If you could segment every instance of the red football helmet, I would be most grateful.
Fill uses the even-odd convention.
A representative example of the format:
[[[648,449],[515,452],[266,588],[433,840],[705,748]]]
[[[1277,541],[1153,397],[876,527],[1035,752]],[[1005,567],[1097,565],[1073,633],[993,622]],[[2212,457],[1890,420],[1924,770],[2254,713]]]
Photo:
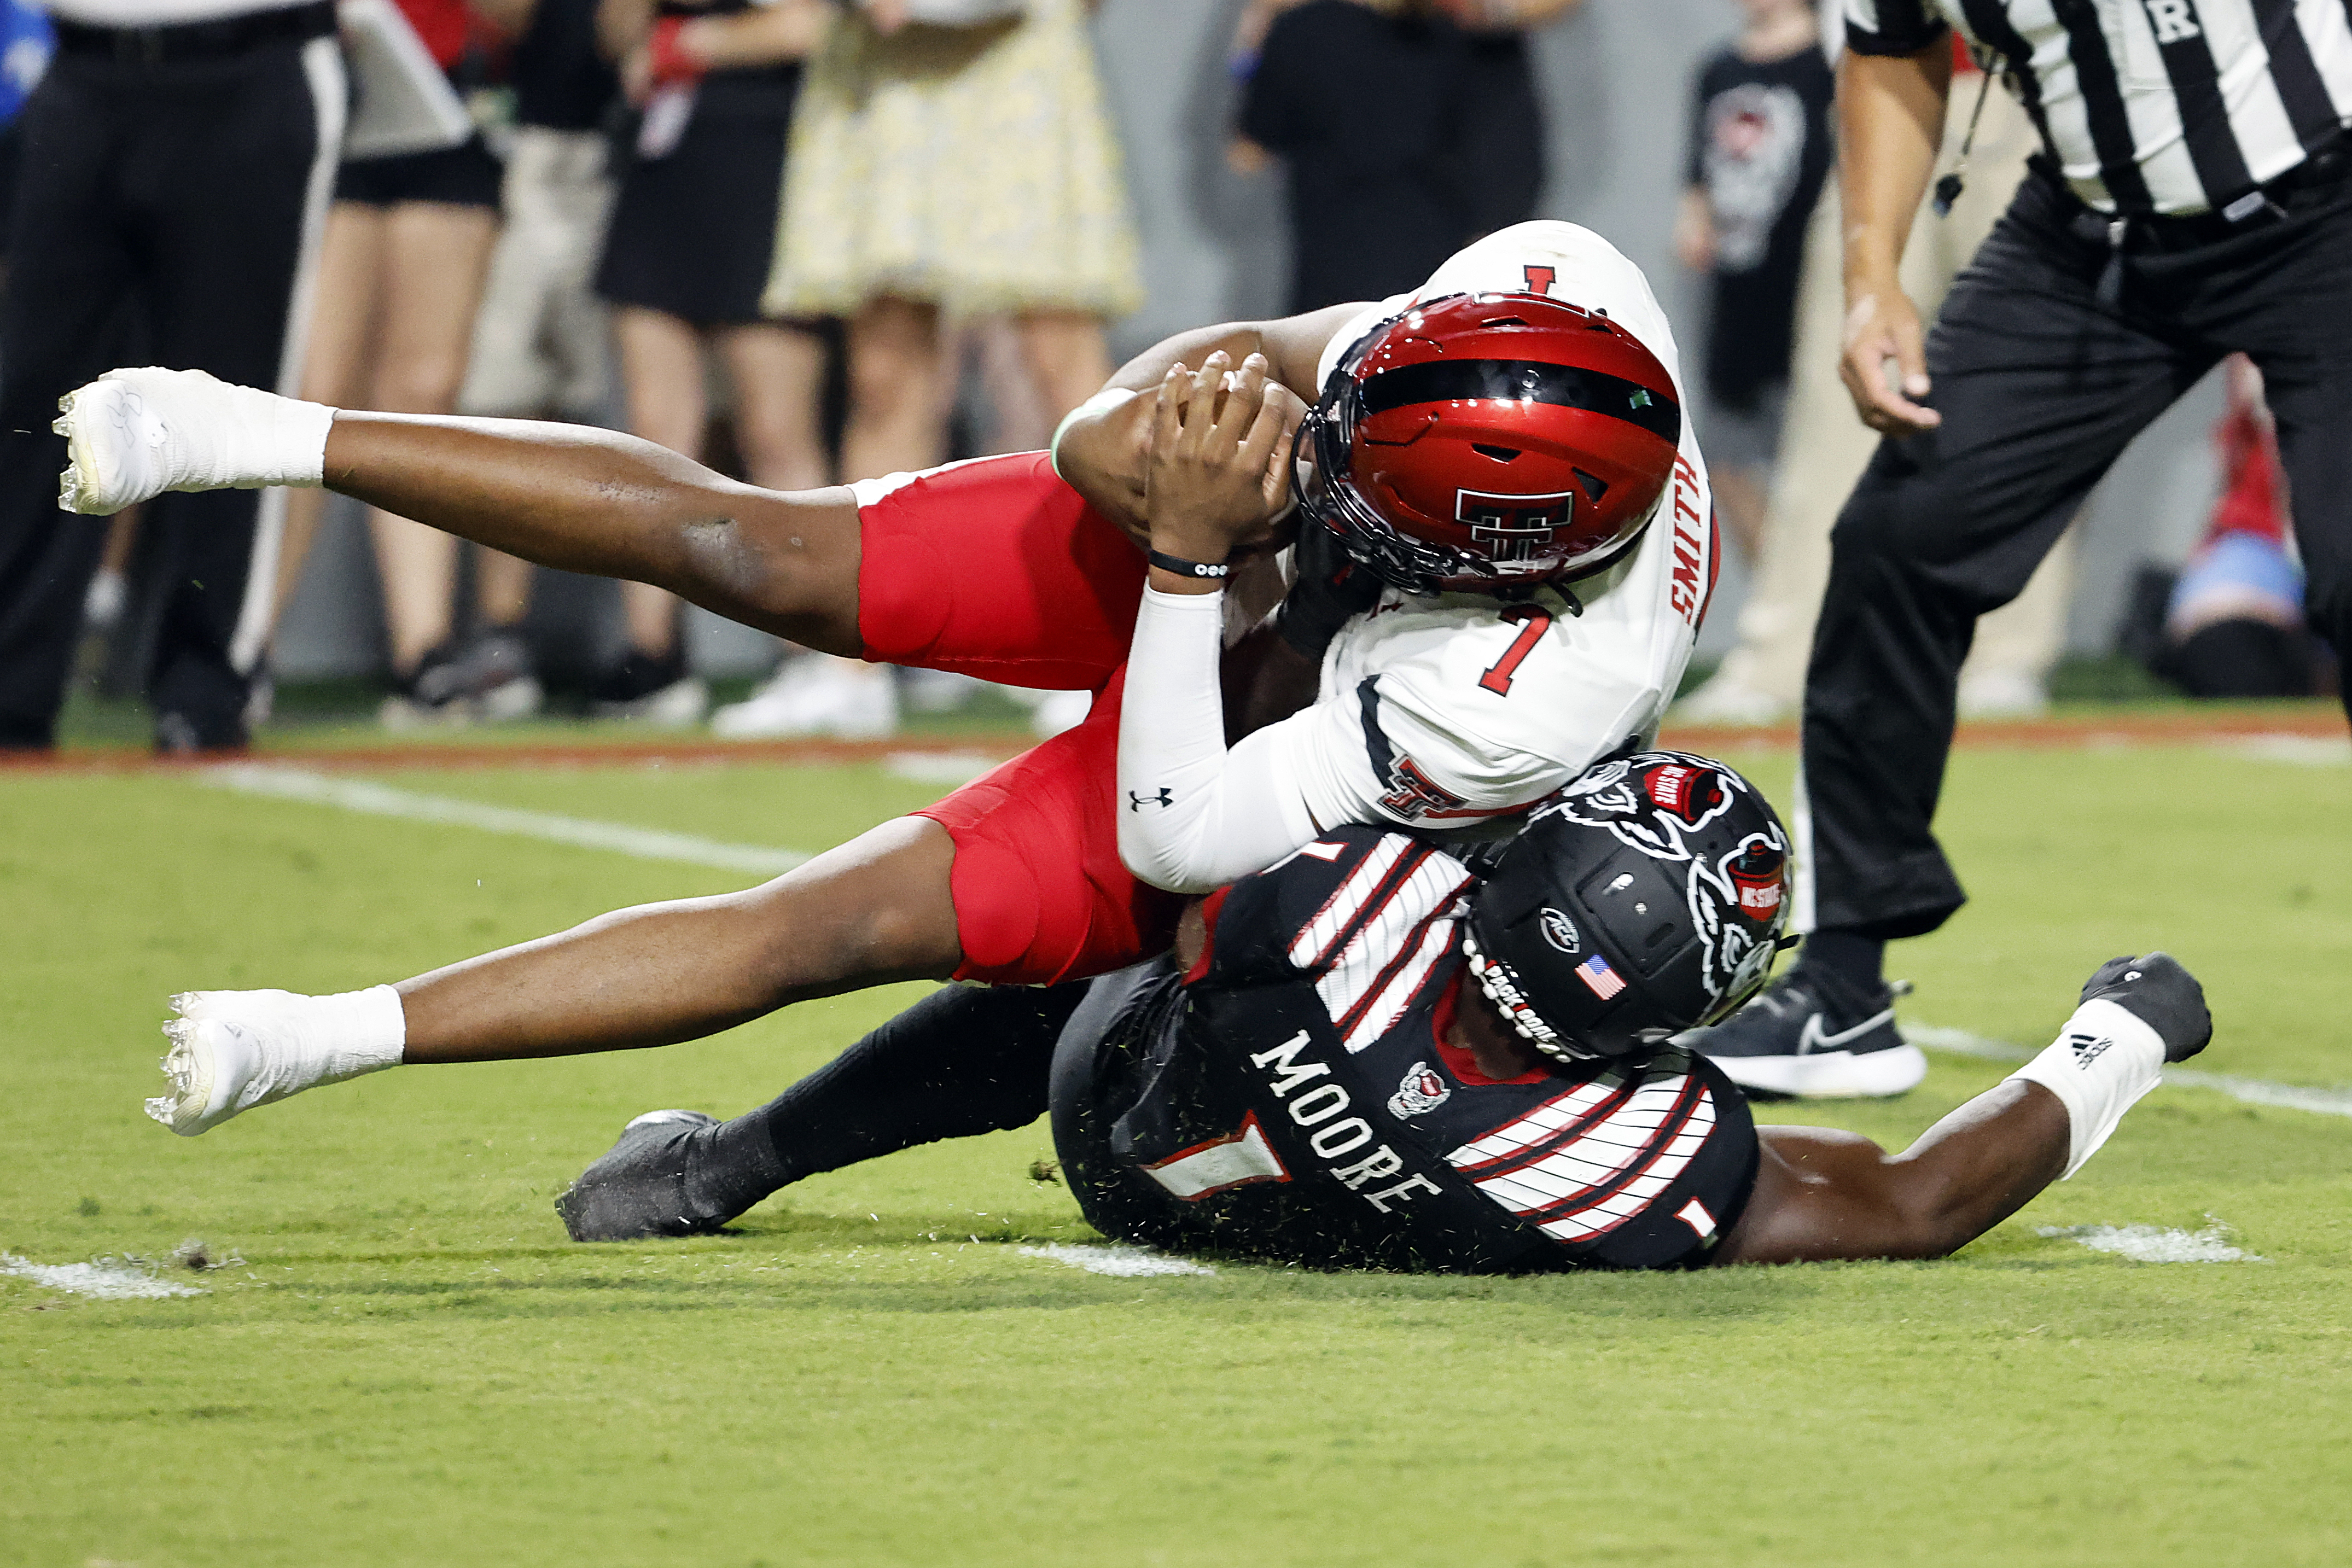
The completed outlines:
[[[1463,294],[1423,302],[1367,332],[1332,371],[1295,448],[1296,488],[1306,515],[1335,530],[1349,555],[1390,583],[1409,592],[1525,591],[1540,582],[1584,577],[1608,565],[1651,521],[1674,470],[1682,424],[1673,379],[1648,348],[1604,315],[1537,294]]]

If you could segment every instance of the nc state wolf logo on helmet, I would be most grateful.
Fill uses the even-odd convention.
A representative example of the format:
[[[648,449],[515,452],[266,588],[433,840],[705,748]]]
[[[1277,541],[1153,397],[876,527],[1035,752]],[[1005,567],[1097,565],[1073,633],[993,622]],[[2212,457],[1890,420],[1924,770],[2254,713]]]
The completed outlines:
[[[1712,863],[1694,856],[1688,883],[1688,907],[1703,942],[1703,961],[1709,982],[1721,988],[1722,995],[1738,996],[1760,982],[1777,947],[1784,907],[1789,860],[1787,844],[1777,823],[1765,831],[1748,834],[1736,848]]]
[[[1570,783],[1538,815],[1559,813],[1577,822],[1608,829],[1622,842],[1659,860],[1690,860],[1689,837],[1728,810],[1736,792],[1746,792],[1747,785],[1706,759],[1679,752],[1643,752],[1591,768]]]

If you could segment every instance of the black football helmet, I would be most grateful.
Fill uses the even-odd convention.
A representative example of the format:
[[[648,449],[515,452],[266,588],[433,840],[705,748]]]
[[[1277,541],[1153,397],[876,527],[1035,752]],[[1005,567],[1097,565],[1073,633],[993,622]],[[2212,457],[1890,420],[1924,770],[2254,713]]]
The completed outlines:
[[[1556,1060],[1643,1057],[1674,1035],[1727,1016],[1761,985],[1788,919],[1790,845],[1781,823],[1763,797],[1727,765],[1691,754],[1654,750],[1610,758],[1589,768],[1536,810],[1473,896],[1465,929],[1465,957],[1486,996],[1529,1041]]]

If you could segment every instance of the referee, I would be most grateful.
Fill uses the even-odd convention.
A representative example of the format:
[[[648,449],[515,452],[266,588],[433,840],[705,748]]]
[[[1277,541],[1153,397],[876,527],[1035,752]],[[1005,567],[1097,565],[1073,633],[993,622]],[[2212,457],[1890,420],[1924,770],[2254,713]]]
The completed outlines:
[[[1885,942],[1936,930],[1965,897],[1930,829],[1953,729],[1956,681],[1979,617],[2015,597],[2076,507],[2129,441],[2229,351],[2244,350],[2263,372],[2292,492],[2313,625],[2340,651],[2352,650],[2352,163],[2343,127],[2352,113],[2352,24],[2345,0],[1845,0],[1847,53],[1839,71],[1847,329],[1842,373],[1863,419],[1885,437],[1841,515],[1804,697],[1797,923],[1812,933],[1797,964],[1752,1006],[1697,1043],[1744,1084],[1797,1093],[1899,1093],[1924,1072],[1924,1059],[1899,1040],[1881,967]],[[1950,87],[1952,26],[2000,72],[2035,123],[2042,146],[2008,212],[1951,290],[1929,335],[1895,280],[1903,240],[1928,185]]]
[[[342,135],[347,91],[332,0],[52,0],[57,57],[26,104],[5,301],[0,308],[0,748],[50,747],[89,583],[106,530],[56,508],[65,442],[49,433],[59,396],[127,357],[293,393],[312,267]],[[145,510],[143,546],[162,599],[149,684],[160,750],[179,752],[241,746],[251,674],[268,631],[285,492],[229,491],[159,497]]]

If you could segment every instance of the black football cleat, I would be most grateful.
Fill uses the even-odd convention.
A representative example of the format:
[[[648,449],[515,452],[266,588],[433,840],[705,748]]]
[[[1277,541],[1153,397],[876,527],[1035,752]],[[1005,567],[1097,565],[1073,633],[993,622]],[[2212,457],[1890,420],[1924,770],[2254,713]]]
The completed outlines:
[[[714,1233],[742,1211],[700,1212],[713,1207],[696,1191],[695,1169],[705,1156],[717,1119],[698,1112],[672,1109],[649,1112],[628,1122],[612,1148],[591,1165],[555,1201],[555,1207],[574,1241],[625,1240]]]
[[[1705,1054],[1746,1091],[1760,1096],[1806,1099],[1888,1097],[1906,1092],[1922,1082],[1927,1066],[1923,1051],[1904,1040],[1895,1026],[1894,999],[1910,989],[1905,981],[1865,994],[1832,975],[1806,972],[1801,965],[1783,975],[1723,1024],[1682,1034],[1675,1043]]]

